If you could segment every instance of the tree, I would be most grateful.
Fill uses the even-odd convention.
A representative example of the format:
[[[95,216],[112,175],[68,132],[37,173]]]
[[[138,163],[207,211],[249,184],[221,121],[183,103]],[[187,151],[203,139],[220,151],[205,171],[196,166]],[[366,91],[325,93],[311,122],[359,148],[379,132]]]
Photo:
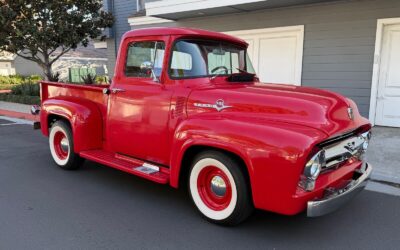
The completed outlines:
[[[9,52],[36,63],[42,68],[46,79],[51,80],[53,77],[52,67],[53,63],[70,50],[76,48],[80,44],[86,47],[91,39],[99,38],[104,41],[103,29],[112,26],[113,20],[112,14],[102,10],[102,0],[0,0],[0,50]]]

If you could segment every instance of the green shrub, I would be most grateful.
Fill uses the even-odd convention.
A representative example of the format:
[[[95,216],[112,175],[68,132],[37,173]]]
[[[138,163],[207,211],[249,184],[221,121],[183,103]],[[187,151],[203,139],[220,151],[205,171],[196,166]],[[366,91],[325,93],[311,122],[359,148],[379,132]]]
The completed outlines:
[[[19,84],[0,84],[0,90],[9,89],[13,89],[11,88],[15,86]]]
[[[32,105],[37,104],[35,105],[40,105],[40,97],[38,96],[27,96],[8,94],[0,94],[0,101],[4,101],[9,102],[27,104]]]
[[[19,85],[13,86],[11,90],[11,93],[14,95],[34,96],[40,96],[40,88],[39,84],[30,82],[26,82]]]
[[[96,83],[96,75],[93,75],[89,73],[85,76],[83,76],[81,77],[83,82],[85,83],[83,84],[91,85]]]
[[[19,84],[23,82],[24,81],[24,77],[20,75],[12,75],[10,76],[0,76],[0,85],[8,85]]]
[[[95,84],[108,84],[108,76],[104,75],[99,75],[101,76],[96,76],[95,82],[97,83]]]
[[[18,75],[11,75],[9,76],[0,76],[0,85],[14,85],[23,83],[28,81],[37,82],[44,79],[39,75],[24,76]]]
[[[44,79],[43,78],[43,77],[39,75],[30,75],[32,76],[28,76],[27,75],[26,80],[34,82],[38,82]]]

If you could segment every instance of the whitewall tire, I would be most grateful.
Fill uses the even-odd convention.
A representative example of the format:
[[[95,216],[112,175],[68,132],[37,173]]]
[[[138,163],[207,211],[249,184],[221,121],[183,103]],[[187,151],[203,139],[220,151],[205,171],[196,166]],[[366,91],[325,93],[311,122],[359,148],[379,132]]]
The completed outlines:
[[[251,214],[252,208],[251,196],[248,182],[240,167],[239,163],[227,155],[217,151],[207,151],[197,156],[194,161],[190,170],[189,177],[189,191],[195,205],[201,214],[214,223],[226,225],[235,225],[241,222]]]
[[[73,147],[73,141],[72,132],[70,126],[65,121],[60,120],[55,122],[52,126],[50,130],[49,137],[49,146],[52,157],[56,164],[60,167],[64,169],[76,169],[80,166],[83,161],[83,159],[79,157],[79,155],[74,152]]]

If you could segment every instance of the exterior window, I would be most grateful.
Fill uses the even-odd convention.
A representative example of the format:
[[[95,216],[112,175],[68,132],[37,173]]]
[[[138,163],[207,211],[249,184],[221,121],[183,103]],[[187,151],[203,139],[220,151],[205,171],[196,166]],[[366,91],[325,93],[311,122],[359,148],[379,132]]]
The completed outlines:
[[[125,75],[128,77],[152,78],[152,72],[148,70],[142,70],[141,65],[146,62],[151,62],[154,67],[154,72],[157,77],[160,77],[162,70],[164,54],[165,54],[165,46],[164,42],[150,41],[143,42],[135,42],[129,45],[128,48],[127,58],[125,68]]]
[[[180,40],[173,46],[172,53],[171,64],[169,70],[170,76],[174,78],[187,78],[208,77],[225,75],[225,76],[240,72],[241,70],[251,73],[255,73],[250,61],[247,58],[246,48],[226,42],[207,40]]]

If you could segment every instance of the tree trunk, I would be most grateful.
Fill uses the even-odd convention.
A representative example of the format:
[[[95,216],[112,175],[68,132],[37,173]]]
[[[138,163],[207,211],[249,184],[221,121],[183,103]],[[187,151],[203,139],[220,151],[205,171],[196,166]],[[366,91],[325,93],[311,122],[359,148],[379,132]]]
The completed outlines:
[[[42,66],[45,77],[45,80],[49,81],[53,81],[55,80],[54,77],[52,69],[52,66],[48,64]]]

